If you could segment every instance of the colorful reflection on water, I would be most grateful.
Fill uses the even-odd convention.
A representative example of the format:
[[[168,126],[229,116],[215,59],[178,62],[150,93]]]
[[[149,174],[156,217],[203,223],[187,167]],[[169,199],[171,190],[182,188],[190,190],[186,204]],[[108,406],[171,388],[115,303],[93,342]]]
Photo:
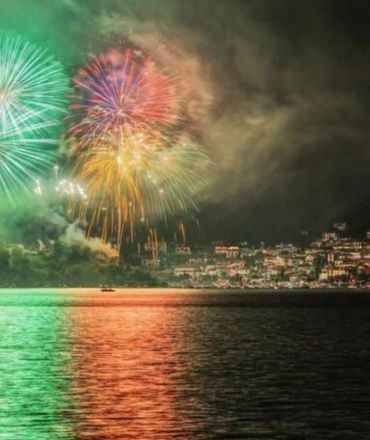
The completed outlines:
[[[0,291],[0,440],[82,440],[86,439],[189,440],[245,438],[273,439],[302,438],[312,439],[365,438],[370,429],[368,391],[370,383],[367,367],[370,362],[370,347],[368,343],[370,296],[339,294],[254,294],[151,291],[127,291],[105,294],[93,290],[47,291]]]
[[[191,352],[192,348],[186,338],[181,338],[179,334],[184,329],[179,310],[166,307],[136,306],[130,302],[136,299],[137,295],[127,294],[123,308],[119,294],[105,297],[98,292],[91,293],[72,291],[61,293],[33,291],[19,294],[15,292],[3,293],[0,302],[0,377],[1,381],[0,414],[1,439],[36,439],[40,440],[97,438],[102,439],[122,439],[180,438],[183,429],[192,430],[188,423],[187,413],[196,406],[196,402],[184,400],[183,391],[187,376],[182,354]]]
[[[26,307],[20,297],[19,303],[12,307],[0,307],[0,438],[12,440],[24,439],[47,440],[63,438],[74,438],[74,427],[68,415],[77,409],[69,391],[71,384],[72,373],[70,369],[70,347],[68,315],[61,309],[53,307]]]
[[[184,349],[184,343],[180,338],[176,338],[176,328],[179,324],[177,311],[161,308],[133,308],[117,310],[100,307],[91,309],[75,308],[71,314],[71,322],[75,329],[72,353],[75,375],[71,393],[79,397],[79,405],[81,409],[81,417],[76,424],[76,430],[78,437],[94,435],[98,438],[127,438],[150,439],[162,434],[166,438],[172,438],[171,433],[176,433],[186,421],[182,419],[180,404],[183,400],[179,382],[184,374],[179,356]]]

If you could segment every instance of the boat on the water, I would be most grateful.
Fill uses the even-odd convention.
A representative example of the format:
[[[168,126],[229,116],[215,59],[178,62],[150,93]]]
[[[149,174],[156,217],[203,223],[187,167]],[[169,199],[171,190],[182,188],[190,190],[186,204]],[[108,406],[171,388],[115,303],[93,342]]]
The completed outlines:
[[[102,293],[103,292],[115,292],[115,289],[108,287],[104,287],[100,289]]]

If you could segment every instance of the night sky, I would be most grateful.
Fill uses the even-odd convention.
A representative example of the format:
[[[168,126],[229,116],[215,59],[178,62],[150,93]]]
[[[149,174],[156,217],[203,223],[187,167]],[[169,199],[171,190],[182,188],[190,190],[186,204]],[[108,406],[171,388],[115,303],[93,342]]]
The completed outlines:
[[[213,159],[211,184],[200,204],[200,237],[208,240],[223,239],[230,242],[240,240],[273,242],[297,239],[304,228],[314,236],[335,221],[348,221],[354,233],[360,233],[370,226],[370,191],[368,120],[370,89],[370,3],[364,0],[300,1],[292,0],[75,0],[1,0],[0,26],[2,30],[25,34],[35,41],[45,43],[72,72],[85,54],[127,39],[165,54],[170,62],[188,75],[198,135]]]

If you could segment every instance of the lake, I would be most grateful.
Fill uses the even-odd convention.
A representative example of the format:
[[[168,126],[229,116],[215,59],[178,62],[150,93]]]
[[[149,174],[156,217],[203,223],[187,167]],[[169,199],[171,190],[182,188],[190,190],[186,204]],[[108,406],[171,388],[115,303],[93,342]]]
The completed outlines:
[[[107,293],[92,289],[60,290],[0,290],[0,440],[115,439],[190,439],[316,439],[364,439],[370,437],[370,294],[355,292],[255,292],[133,289]]]

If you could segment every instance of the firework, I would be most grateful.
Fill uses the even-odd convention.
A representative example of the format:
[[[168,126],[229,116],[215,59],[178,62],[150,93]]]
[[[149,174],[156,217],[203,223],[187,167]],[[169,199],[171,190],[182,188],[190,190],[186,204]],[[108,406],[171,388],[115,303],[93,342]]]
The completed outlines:
[[[35,179],[34,193],[38,196],[43,196],[46,190],[47,194],[51,194],[55,197],[57,194],[60,199],[75,200],[86,200],[87,196],[82,186],[78,183],[72,180],[63,179],[57,182],[56,182],[55,186],[52,186],[50,181],[47,182],[47,186],[44,187],[39,179]]]
[[[58,182],[56,187],[55,188],[57,194],[73,199],[86,200],[87,196],[82,186],[78,183],[74,181],[65,179],[63,179]]]
[[[51,138],[46,138],[35,132],[28,126],[22,126],[23,130],[21,134],[19,125],[13,128],[0,126],[0,193],[4,193],[12,203],[17,199],[17,193],[21,191],[32,191],[32,184],[37,183],[37,178],[48,170],[55,156],[54,150],[55,140]]]
[[[127,50],[122,52],[112,51],[105,55],[95,57],[92,63],[81,69],[74,81],[76,90],[72,107],[72,122],[69,134],[75,145],[71,152],[77,164],[73,176],[86,190],[86,200],[75,203],[73,213],[87,224],[87,236],[99,229],[104,240],[116,235],[118,248],[125,236],[135,240],[135,229],[138,224],[145,225],[149,231],[158,219],[165,220],[170,215],[196,210],[195,199],[206,183],[205,170],[209,158],[200,147],[183,140],[188,139],[183,118],[185,104],[182,98],[178,80],[172,75],[157,66],[150,57]]]
[[[67,81],[64,76],[62,66],[46,51],[23,41],[19,38],[13,39],[4,37],[0,42],[0,116],[1,126],[6,129],[10,127],[23,133],[24,130],[42,130],[56,124],[65,104],[65,95],[67,88]]]
[[[72,125],[71,134],[79,140],[81,146],[85,146],[104,135],[122,136],[123,131],[126,135],[130,132],[149,133],[154,136],[160,135],[163,129],[171,127],[179,120],[180,100],[176,89],[177,85],[175,78],[157,67],[150,58],[142,59],[129,50],[123,52],[112,51],[105,55],[95,57],[92,63],[79,70],[78,76],[74,80],[76,91],[72,108],[76,122]]]
[[[76,173],[86,189],[87,198],[79,207],[79,217],[88,223],[88,236],[95,225],[101,225],[103,239],[116,235],[119,246],[125,231],[133,241],[136,224],[146,222],[150,223],[156,219],[165,219],[170,214],[197,209],[194,201],[206,183],[205,169],[208,162],[208,155],[196,145],[175,145],[169,148],[159,138],[149,138],[140,133],[135,136],[131,135],[120,139],[119,144],[112,146],[111,139],[102,141],[98,148],[94,148],[79,156]]]
[[[30,182],[35,183],[38,175],[47,169],[53,158],[53,148],[56,143],[56,135],[54,130],[63,111],[65,103],[64,99],[67,88],[67,80],[64,75],[61,65],[52,58],[47,52],[17,38],[2,38],[0,42],[0,188],[11,200],[20,188],[31,190]]]

